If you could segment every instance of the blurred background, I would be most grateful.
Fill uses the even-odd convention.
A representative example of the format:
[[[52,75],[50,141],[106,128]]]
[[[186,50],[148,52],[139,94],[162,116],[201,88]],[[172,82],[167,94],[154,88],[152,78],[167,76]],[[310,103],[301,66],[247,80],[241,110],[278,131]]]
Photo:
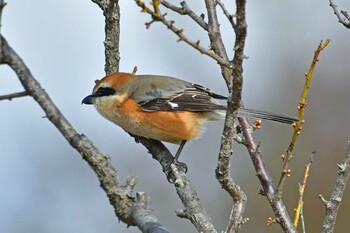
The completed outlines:
[[[243,97],[246,107],[290,115],[297,115],[296,108],[304,82],[304,73],[308,70],[314,51],[321,40],[332,39],[331,43],[321,55],[314,74],[309,95],[305,118],[306,122],[296,145],[295,158],[292,163],[292,176],[286,183],[283,198],[293,219],[298,197],[298,183],[302,180],[304,168],[312,151],[317,150],[306,190],[304,211],[307,233],[320,232],[325,211],[325,207],[318,197],[320,193],[328,200],[333,187],[338,164],[343,159],[350,136],[349,124],[350,114],[350,75],[350,31],[341,25],[330,7],[328,0],[290,1],[285,2],[248,0],[247,11],[248,33],[245,54],[250,58],[244,62],[244,84]],[[135,191],[145,191],[151,196],[155,213],[163,224],[172,232],[197,232],[190,222],[176,217],[175,210],[183,207],[172,184],[168,183],[157,162],[153,160],[142,145],[136,144],[133,139],[121,129],[102,118],[92,106],[81,105],[81,100],[91,92],[95,80],[104,76],[104,18],[98,6],[88,0],[34,1],[9,1],[3,13],[1,32],[18,54],[22,57],[34,76],[39,81],[62,112],[80,133],[87,135],[102,152],[110,155],[122,181],[129,175],[136,175],[140,179]],[[0,101],[0,186],[0,228],[2,232],[12,233],[23,232],[106,232],[140,232],[135,226],[128,228],[115,217],[114,211],[94,174],[87,164],[45,117],[44,113],[32,98],[26,97],[8,101]],[[120,0],[121,12],[121,71],[130,72],[138,65],[138,74],[157,74],[173,76],[210,87],[217,93],[228,94],[217,63],[181,42],[177,43],[177,37],[160,23],[152,24],[150,30],[146,30],[144,23],[150,21],[150,17],[142,13],[132,0]],[[214,172],[216,165],[223,122],[208,123],[206,133],[198,140],[187,144],[180,159],[189,166],[188,175],[197,189],[200,198],[218,231],[224,230],[228,220],[232,202],[216,181]],[[244,216],[250,219],[240,232],[282,232],[278,224],[267,228],[266,221],[273,214],[266,198],[258,195],[260,187],[247,151],[241,145],[235,145],[234,156],[231,163],[231,174],[248,196],[247,210]],[[260,142],[265,161],[275,181],[279,179],[282,163],[280,156],[286,149],[292,134],[292,127],[275,123],[263,122],[262,129],[256,133],[256,140]],[[208,46],[207,35],[186,17],[181,17],[163,8],[163,13],[168,11],[168,19],[175,20],[177,26],[184,29],[184,33],[193,40],[200,39],[203,46]],[[0,95],[24,90],[13,72],[4,64],[0,69]],[[349,232],[350,190],[346,190],[340,210],[336,228],[336,233]],[[223,37],[231,57],[233,53],[234,33],[219,9]],[[204,4],[198,1],[186,1],[199,14],[205,11]],[[336,0],[339,9],[350,10],[350,1]],[[234,13],[234,4],[226,0],[226,7]],[[173,152],[178,146],[168,145]]]

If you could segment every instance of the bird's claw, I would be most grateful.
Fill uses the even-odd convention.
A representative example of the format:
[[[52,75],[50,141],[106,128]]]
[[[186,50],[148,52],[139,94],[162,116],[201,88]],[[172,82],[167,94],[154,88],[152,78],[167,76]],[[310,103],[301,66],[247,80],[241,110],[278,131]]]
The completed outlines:
[[[178,160],[174,160],[173,163],[177,168],[178,170],[182,172],[187,173],[188,169],[187,165],[185,164],[187,163],[179,162]],[[174,183],[176,179],[176,178],[173,171],[172,170],[170,166],[169,166],[167,170],[165,171],[167,179],[169,183]]]

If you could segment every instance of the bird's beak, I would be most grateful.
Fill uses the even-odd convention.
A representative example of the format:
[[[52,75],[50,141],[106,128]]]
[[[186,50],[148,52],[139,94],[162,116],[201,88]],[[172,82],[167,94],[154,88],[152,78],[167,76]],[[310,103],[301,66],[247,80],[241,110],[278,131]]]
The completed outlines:
[[[89,105],[93,104],[93,103],[94,96],[93,95],[89,95],[87,96],[82,100],[82,104],[88,104]]]

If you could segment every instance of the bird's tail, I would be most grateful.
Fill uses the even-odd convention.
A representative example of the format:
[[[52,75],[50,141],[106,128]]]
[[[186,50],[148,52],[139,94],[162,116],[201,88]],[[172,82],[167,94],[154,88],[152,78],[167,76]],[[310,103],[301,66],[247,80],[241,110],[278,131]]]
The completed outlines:
[[[287,116],[273,113],[262,111],[255,110],[243,108],[240,108],[238,111],[238,116],[241,117],[251,117],[260,119],[273,121],[286,124],[293,124],[293,123],[298,121],[298,118],[294,117]]]

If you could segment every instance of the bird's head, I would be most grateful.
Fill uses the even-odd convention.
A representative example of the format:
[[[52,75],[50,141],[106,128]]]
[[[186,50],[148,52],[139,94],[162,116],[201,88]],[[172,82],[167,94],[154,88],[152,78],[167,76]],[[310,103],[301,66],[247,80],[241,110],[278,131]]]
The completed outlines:
[[[82,104],[86,104],[90,105],[93,104],[97,106],[101,103],[105,102],[114,101],[117,105],[122,103],[129,95],[129,84],[128,86],[129,81],[132,77],[132,74],[126,73],[113,73],[108,75],[100,80],[95,80],[96,83],[91,94],[87,96],[82,100]]]

